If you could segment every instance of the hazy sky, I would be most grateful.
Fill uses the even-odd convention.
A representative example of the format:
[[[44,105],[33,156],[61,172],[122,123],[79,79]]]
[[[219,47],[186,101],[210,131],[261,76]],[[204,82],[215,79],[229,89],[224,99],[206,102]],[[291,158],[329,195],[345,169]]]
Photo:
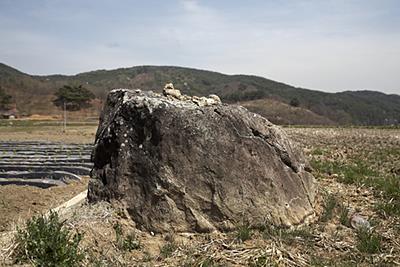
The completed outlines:
[[[357,90],[368,89],[400,94],[400,1],[396,0],[260,0],[256,1],[216,0],[139,0],[0,0],[0,61],[30,74],[71,74],[98,69],[108,69],[141,65],[177,65],[217,71],[230,74],[253,74],[301,87],[329,91]]]

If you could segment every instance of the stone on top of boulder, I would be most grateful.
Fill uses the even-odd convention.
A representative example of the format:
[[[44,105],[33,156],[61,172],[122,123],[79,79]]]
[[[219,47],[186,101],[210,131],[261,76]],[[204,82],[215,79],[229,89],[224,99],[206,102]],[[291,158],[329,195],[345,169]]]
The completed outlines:
[[[91,173],[88,197],[90,201],[119,199],[125,205],[130,216],[140,229],[156,232],[208,232],[218,230],[231,230],[236,223],[246,219],[253,224],[270,223],[279,226],[288,226],[300,224],[314,215],[314,207],[316,192],[316,181],[309,171],[308,164],[300,149],[288,138],[284,131],[259,115],[250,112],[241,106],[222,104],[217,95],[206,98],[190,97],[172,98],[165,90],[177,90],[173,88],[165,88],[163,95],[151,92],[123,89],[111,91],[103,110],[96,136],[95,146],[92,156],[94,167]]]

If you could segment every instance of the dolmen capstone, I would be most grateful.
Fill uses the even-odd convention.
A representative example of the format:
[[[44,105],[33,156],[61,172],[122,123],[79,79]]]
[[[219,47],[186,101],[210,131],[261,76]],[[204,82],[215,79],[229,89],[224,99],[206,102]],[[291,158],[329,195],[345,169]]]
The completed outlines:
[[[92,155],[94,166],[89,184],[88,199],[92,202],[103,200],[117,200],[125,206],[131,218],[139,229],[155,232],[203,232],[232,230],[238,222],[248,221],[255,225],[267,223],[279,226],[290,226],[300,224],[313,217],[317,189],[315,179],[310,173],[307,161],[300,150],[288,137],[285,132],[261,116],[251,112],[241,106],[224,104],[214,95],[208,97],[191,97],[182,95],[170,86],[164,89],[164,94],[138,90],[117,89],[110,92],[102,112]]]

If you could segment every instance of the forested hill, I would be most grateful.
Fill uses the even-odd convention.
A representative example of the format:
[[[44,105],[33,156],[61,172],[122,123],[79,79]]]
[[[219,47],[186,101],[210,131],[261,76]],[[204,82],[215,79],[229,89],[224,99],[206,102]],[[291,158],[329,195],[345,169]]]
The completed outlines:
[[[400,96],[371,91],[348,91],[337,93],[328,93],[300,88],[256,76],[242,75],[227,75],[215,72],[180,67],[164,66],[141,66],[111,70],[100,70],[82,73],[70,76],[62,75],[37,76],[26,74],[4,64],[0,64],[0,86],[16,101],[18,109],[21,113],[30,114],[36,113],[43,114],[51,114],[56,110],[51,101],[56,90],[63,85],[82,85],[94,92],[98,98],[104,99],[108,91],[114,88],[140,88],[144,90],[160,91],[166,82],[171,82],[185,94],[202,96],[213,93],[218,95],[226,102],[238,102],[252,110],[260,113],[272,121],[283,124],[330,124],[379,125],[400,124]]]

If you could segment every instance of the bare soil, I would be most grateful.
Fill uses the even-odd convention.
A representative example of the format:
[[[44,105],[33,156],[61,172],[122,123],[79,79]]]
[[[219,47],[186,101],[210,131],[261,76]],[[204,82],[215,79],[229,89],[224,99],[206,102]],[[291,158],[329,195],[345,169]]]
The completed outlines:
[[[84,177],[81,182],[73,182],[69,185],[52,187],[45,189],[29,186],[22,186],[12,185],[0,186],[0,232],[11,229],[20,222],[24,221],[34,215],[46,212],[50,209],[55,207],[70,199],[87,188],[88,181],[88,177]],[[98,126],[78,123],[68,127],[66,132],[63,132],[61,126],[51,121],[41,121],[35,122],[29,121],[25,122],[17,121],[10,121],[0,126],[0,141],[46,141],[66,143],[93,143],[95,132]]]
[[[50,209],[58,206],[70,199],[87,188],[88,177],[85,177],[81,182],[75,181],[68,185],[51,187],[47,189],[43,189],[31,186],[22,186],[12,185],[0,186],[0,232],[13,229],[18,224],[35,215],[45,213]]]
[[[339,168],[327,171],[314,165],[314,173],[319,183],[321,208],[317,210],[315,220],[311,224],[289,229],[273,229],[267,226],[250,229],[244,227],[246,220],[238,223],[238,230],[233,232],[205,234],[183,233],[156,234],[140,231],[128,217],[123,203],[98,203],[94,205],[86,204],[80,206],[65,216],[71,229],[84,233],[84,238],[81,245],[87,252],[84,266],[400,266],[400,217],[397,213],[390,214],[380,208],[379,204],[395,201],[385,198],[385,189],[394,194],[398,188],[380,189],[364,182],[369,178],[383,179],[390,178],[399,179],[400,153],[400,129],[374,129],[310,128],[285,128],[286,132],[303,147],[306,155],[311,162],[319,162],[324,166],[332,163],[339,164]],[[10,198],[16,203],[5,211],[18,217],[27,218],[40,206],[42,211],[51,206],[57,201],[61,202],[83,189],[85,185],[74,185],[69,188],[31,189]],[[343,207],[347,207],[351,212],[363,217],[371,224],[374,235],[379,236],[380,248],[373,252],[365,252],[360,247],[361,242],[356,230],[349,225],[342,218]],[[124,241],[131,234],[140,244],[140,248],[129,251],[122,248],[118,244],[114,227],[121,224]],[[7,256],[12,245],[2,242],[0,235],[0,265],[11,261]],[[355,176],[359,177],[360,183],[344,182],[344,178]],[[238,235],[250,230],[249,240],[241,241]],[[75,142],[81,138],[79,134],[71,134],[70,139]],[[18,203],[28,202],[28,206],[22,211]],[[355,168],[364,163],[369,172]],[[10,188],[9,195],[25,188]],[[40,135],[34,134],[27,134],[27,138],[35,138]],[[86,133],[93,136],[94,130],[85,129]],[[335,202],[332,209],[328,208],[331,199]],[[0,199],[4,198],[4,191],[0,191]],[[52,139],[52,133],[43,133]],[[2,209],[0,215],[4,217]]]
[[[52,126],[37,124],[39,125],[15,126],[11,125],[3,127],[0,127],[0,141],[47,141],[67,143],[93,143],[97,127],[96,125],[86,125],[84,124],[76,126],[68,126],[66,131],[64,132],[61,125],[56,126]]]

